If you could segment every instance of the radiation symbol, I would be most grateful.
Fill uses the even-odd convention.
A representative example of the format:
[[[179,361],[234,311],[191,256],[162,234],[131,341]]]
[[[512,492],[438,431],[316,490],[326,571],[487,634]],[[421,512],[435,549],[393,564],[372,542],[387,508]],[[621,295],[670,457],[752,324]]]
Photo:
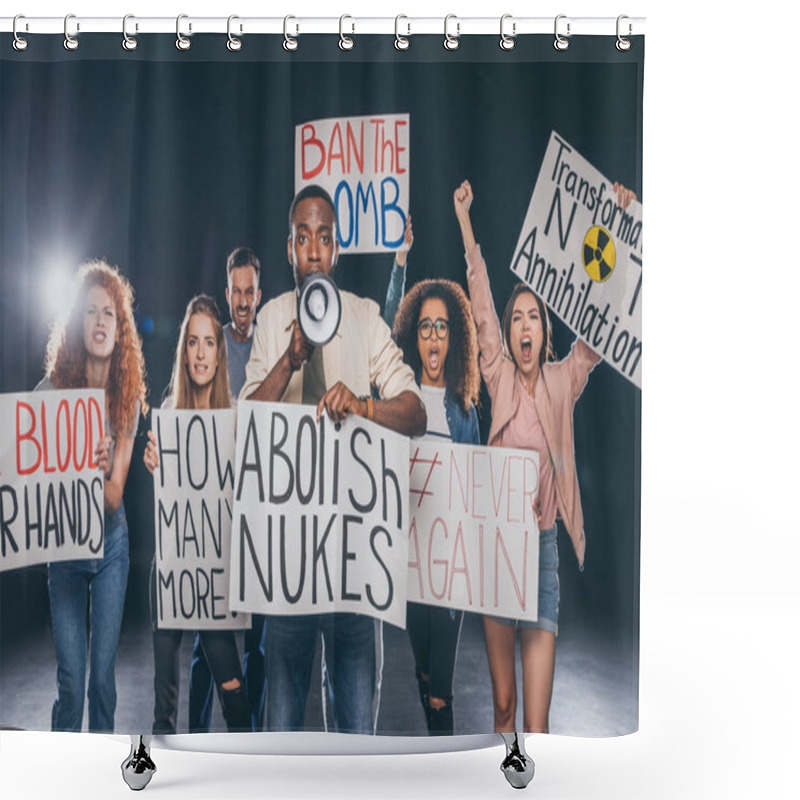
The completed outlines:
[[[589,229],[585,237],[583,245],[583,263],[586,271],[594,282],[605,282],[614,270],[616,256],[614,243],[608,231],[599,225]]]

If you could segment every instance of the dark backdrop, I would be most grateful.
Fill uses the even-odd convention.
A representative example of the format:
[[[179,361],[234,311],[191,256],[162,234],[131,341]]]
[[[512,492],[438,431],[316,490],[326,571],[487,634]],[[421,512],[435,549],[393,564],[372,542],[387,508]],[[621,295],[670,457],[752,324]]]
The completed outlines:
[[[41,377],[49,320],[44,300],[49,273],[58,259],[73,265],[100,256],[121,267],[134,286],[153,403],[158,405],[169,376],[178,327],[188,298],[201,291],[212,293],[224,307],[225,257],[234,246],[250,245],[261,258],[263,301],[292,287],[292,274],[286,259],[287,211],[293,195],[294,125],[317,117],[410,112],[410,204],[415,240],[409,259],[408,285],[422,277],[449,277],[466,286],[463,250],[452,207],[452,190],[466,177],[474,185],[474,228],[487,260],[499,314],[515,280],[509,266],[550,133],[554,128],[604,174],[641,193],[641,119],[643,41],[637,38],[631,53],[618,53],[610,37],[574,38],[567,54],[554,51],[552,36],[522,37],[513,52],[500,51],[496,36],[466,36],[457,52],[444,51],[440,36],[414,37],[409,52],[397,53],[391,37],[357,37],[355,50],[342,55],[333,36],[303,36],[295,54],[283,51],[280,37],[246,37],[240,53],[228,53],[224,36],[196,36],[190,52],[177,52],[172,35],[146,36],[132,54],[121,49],[118,35],[82,36],[79,52],[66,53],[59,37],[32,37],[28,51],[16,54],[7,35],[0,42],[0,266],[0,392],[31,390]],[[594,627],[611,641],[637,641],[641,392],[602,362],[594,371],[575,411],[576,451],[587,533],[586,570],[579,574],[568,536],[561,535],[562,629],[578,622]],[[126,621],[147,618],[146,578],[153,547],[152,483],[141,463],[143,420],[126,489],[132,560]],[[4,573],[0,579],[0,634],[5,645],[47,621],[44,567]],[[336,277],[341,287],[383,302],[393,259],[385,254],[342,256]],[[555,347],[560,358],[567,354],[574,335],[555,319]],[[485,442],[490,410],[484,391],[481,426]]]

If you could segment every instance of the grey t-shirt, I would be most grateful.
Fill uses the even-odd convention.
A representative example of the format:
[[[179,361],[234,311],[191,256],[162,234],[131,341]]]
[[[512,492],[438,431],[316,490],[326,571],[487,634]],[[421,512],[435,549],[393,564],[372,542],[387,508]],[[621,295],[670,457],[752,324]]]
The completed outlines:
[[[225,335],[228,354],[228,369],[231,394],[236,399],[245,383],[246,367],[252,349],[253,337],[251,337],[245,342],[236,341],[231,334],[232,323],[228,323],[223,328]]]

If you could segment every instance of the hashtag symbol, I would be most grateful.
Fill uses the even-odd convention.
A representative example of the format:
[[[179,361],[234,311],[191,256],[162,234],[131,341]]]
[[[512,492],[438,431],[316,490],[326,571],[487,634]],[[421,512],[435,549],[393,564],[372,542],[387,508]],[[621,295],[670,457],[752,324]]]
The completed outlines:
[[[420,508],[424,496],[432,496],[434,492],[426,490],[434,470],[436,466],[441,466],[443,462],[440,459],[437,451],[432,459],[425,459],[420,457],[419,452],[419,447],[417,447],[410,463],[410,476],[413,472],[416,464],[425,465],[429,465],[428,473],[423,486],[421,490],[413,488],[409,489],[410,494],[414,494],[419,495],[418,506]]]

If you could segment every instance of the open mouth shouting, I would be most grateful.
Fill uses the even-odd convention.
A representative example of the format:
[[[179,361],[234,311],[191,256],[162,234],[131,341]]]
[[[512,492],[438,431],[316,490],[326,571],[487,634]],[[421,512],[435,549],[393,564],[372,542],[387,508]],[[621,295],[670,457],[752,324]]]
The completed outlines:
[[[532,359],[532,336],[525,334],[520,341],[521,356],[524,363],[530,363]]]

